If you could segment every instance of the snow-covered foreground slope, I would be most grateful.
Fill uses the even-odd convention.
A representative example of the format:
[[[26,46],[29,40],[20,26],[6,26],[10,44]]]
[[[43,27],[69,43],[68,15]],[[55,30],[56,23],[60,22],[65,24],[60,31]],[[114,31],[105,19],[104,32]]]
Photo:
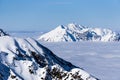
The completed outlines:
[[[50,49],[57,55],[68,61],[69,61],[78,66],[81,66],[82,67],[90,73],[94,74],[94,76],[96,76],[102,80],[120,80],[120,42],[79,42],[73,43],[75,42],[70,42],[64,43],[66,42],[58,43],[47,43],[43,42],[42,44],[43,44]]]
[[[0,37],[0,80],[98,80],[80,68],[73,65],[71,63],[64,60],[58,57],[50,51],[50,50],[43,46],[35,40],[30,38],[24,39],[7,36],[4,36]]]
[[[109,41],[118,41],[120,40],[120,36],[119,34],[112,31],[108,29],[94,28],[89,28],[79,25],[71,23],[71,24],[66,25],[68,26],[61,25],[56,28],[53,30],[49,32],[44,34],[41,36],[40,36],[38,40],[46,41],[51,42],[62,42],[60,41],[69,42],[86,41],[106,41],[104,42]]]

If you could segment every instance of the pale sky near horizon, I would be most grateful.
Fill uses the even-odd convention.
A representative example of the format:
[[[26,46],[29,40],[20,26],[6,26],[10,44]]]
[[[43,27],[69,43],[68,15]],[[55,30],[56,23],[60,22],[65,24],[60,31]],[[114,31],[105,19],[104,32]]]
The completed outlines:
[[[107,28],[120,31],[120,0],[0,0],[0,28],[4,29],[7,31],[33,31],[31,30],[38,31],[48,31],[53,29],[59,25],[66,25],[73,22],[80,24],[84,26],[92,27],[96,27]]]

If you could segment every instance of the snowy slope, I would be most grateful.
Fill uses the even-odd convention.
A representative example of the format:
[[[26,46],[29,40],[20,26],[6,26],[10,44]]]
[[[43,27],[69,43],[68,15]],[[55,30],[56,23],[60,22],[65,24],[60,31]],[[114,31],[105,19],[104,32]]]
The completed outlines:
[[[59,42],[63,41],[67,42],[68,41],[72,42],[81,41],[119,41],[120,39],[120,35],[108,29],[94,28],[89,28],[79,25],[72,23],[70,24],[66,25],[68,26],[61,25],[56,28],[53,30],[47,33],[42,35],[43,36],[40,36],[38,40],[46,41],[51,42]]]
[[[35,40],[30,38],[25,39],[8,36],[4,36],[0,37],[0,80],[72,80],[70,79],[77,80],[98,80],[92,76],[82,69],[71,64],[71,63],[64,60],[58,57],[50,51],[50,50],[43,46]]]

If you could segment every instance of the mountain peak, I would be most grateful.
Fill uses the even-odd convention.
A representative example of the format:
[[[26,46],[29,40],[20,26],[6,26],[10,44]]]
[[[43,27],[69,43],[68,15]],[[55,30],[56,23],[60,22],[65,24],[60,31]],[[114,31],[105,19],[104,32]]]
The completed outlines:
[[[73,31],[77,30],[81,30],[85,28],[84,26],[79,25],[76,23],[71,23],[67,25],[67,27],[68,29]]]
[[[66,26],[62,25],[60,25],[55,29],[66,29]]]
[[[64,29],[65,29],[65,26],[64,25],[60,25],[61,28]]]
[[[104,42],[109,41],[119,41],[120,39],[120,35],[117,34],[119,33],[113,32],[114,31],[108,29],[94,28],[90,28],[79,25],[75,23],[71,23],[66,26],[62,25],[51,31],[47,33],[42,35],[43,36],[40,36],[39,40],[47,41],[51,42],[66,41],[74,41],[72,42],[81,41],[106,41]],[[52,34],[52,35],[49,34],[53,33]]]
[[[2,30],[4,29],[0,29],[0,36],[4,36],[9,35],[7,33]]]

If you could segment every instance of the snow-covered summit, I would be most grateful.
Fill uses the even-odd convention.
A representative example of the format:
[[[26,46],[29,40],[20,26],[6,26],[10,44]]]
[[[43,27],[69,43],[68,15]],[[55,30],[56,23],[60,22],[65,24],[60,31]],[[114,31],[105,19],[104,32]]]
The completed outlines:
[[[53,30],[49,32],[44,34],[41,36],[40,36],[38,40],[46,41],[50,42],[54,42],[67,41],[65,42],[70,41],[75,41],[73,42],[80,41],[106,41],[104,42],[109,41],[119,41],[120,39],[120,35],[118,33],[111,31],[113,30],[108,29],[94,28],[90,28],[82,26],[77,24],[72,23],[70,24],[66,25],[68,26],[61,25],[59,26]]]
[[[75,23],[71,23],[67,25],[68,30],[74,30],[72,31],[81,30],[85,28],[85,27],[77,24]]]
[[[0,80],[72,80],[70,79],[77,80],[98,80],[92,76],[82,69],[71,64],[71,63],[64,60],[58,57],[51,51],[50,50],[43,46],[35,40],[30,38],[24,39],[8,36],[4,36],[0,37]]]

